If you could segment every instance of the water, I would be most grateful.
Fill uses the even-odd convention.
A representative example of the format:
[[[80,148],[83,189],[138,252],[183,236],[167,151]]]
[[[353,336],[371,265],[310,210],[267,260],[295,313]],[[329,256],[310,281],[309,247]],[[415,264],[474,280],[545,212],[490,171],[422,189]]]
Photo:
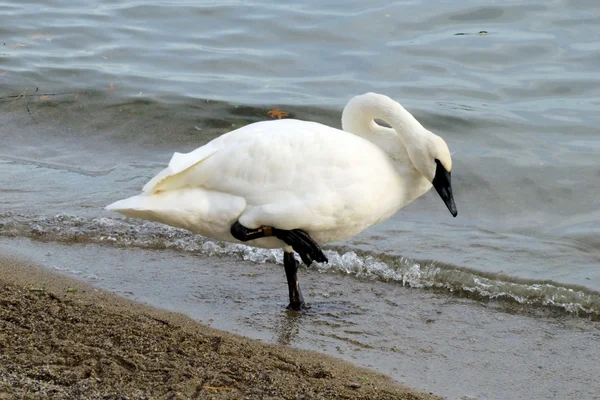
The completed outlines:
[[[271,290],[284,282],[273,264],[282,262],[279,254],[214,243],[173,229],[124,219],[101,210],[105,204],[132,195],[168,161],[173,151],[188,151],[229,130],[269,117],[268,110],[278,107],[296,117],[339,127],[342,108],[351,96],[368,91],[382,92],[402,102],[426,127],[445,138],[453,154],[453,185],[460,217],[453,220],[436,194],[429,192],[389,220],[352,239],[327,248],[332,264],[302,273],[315,288],[335,275],[360,292],[393,287],[391,293],[413,300],[408,309],[434,295],[517,308],[519,315],[548,313],[559,320],[577,318],[591,330],[600,315],[600,226],[598,113],[600,79],[598,54],[600,5],[593,1],[430,2],[370,2],[368,6],[310,1],[301,4],[239,1],[201,3],[181,0],[172,2],[105,1],[97,4],[0,1],[0,235],[24,248],[37,247],[24,238],[46,241],[43,248],[55,246],[52,264],[59,265],[92,246],[108,265],[118,266],[117,247],[132,254],[156,254],[180,280],[189,275],[172,266],[197,254],[230,266],[243,261],[248,275],[262,271],[259,278],[235,281],[247,290],[258,282]],[[481,398],[503,398],[483,389],[482,381],[472,380],[470,393],[395,373],[388,363],[368,362],[402,381],[449,396],[480,394]],[[362,296],[365,313],[349,318],[351,324],[365,318],[391,333],[400,328],[385,324],[398,315],[386,313],[381,298]],[[172,309],[189,312],[199,306],[191,288],[182,301],[172,300]],[[146,283],[156,288],[143,295],[145,300],[165,304],[157,293],[166,288],[164,277]],[[258,323],[247,334],[265,338],[274,328]],[[92,266],[88,273],[102,284],[111,272]],[[314,318],[342,312],[326,301]],[[318,335],[306,336],[303,347],[320,349]],[[375,349],[375,334],[366,326],[363,340]],[[483,318],[497,318],[481,308],[468,308]],[[562,362],[577,361],[576,352],[560,354]],[[128,291],[115,280],[105,286],[120,292]],[[381,354],[369,348],[361,348],[375,361]],[[314,288],[310,298],[319,302],[319,291]],[[337,300],[350,302],[344,289]],[[515,388],[512,398],[528,397]],[[475,316],[460,323],[473,327]],[[354,342],[332,339],[348,347]],[[552,397],[550,388],[538,397]],[[241,331],[233,322],[225,328]],[[215,290],[215,300],[225,292]],[[276,299],[284,302],[285,290]]]

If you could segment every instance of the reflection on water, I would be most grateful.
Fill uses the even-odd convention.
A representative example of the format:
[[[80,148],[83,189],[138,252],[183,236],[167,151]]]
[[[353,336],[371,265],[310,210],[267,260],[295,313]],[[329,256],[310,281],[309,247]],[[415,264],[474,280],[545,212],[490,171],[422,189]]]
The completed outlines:
[[[276,343],[283,345],[291,345],[298,334],[304,320],[308,318],[307,312],[301,311],[288,310],[287,312],[282,312],[276,320],[276,323],[273,329],[276,334]]]

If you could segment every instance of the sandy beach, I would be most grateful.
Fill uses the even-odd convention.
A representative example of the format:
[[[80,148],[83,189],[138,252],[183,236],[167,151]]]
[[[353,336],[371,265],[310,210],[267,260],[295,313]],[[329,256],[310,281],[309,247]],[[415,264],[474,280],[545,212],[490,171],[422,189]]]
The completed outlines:
[[[437,397],[412,391],[398,385],[387,377],[317,353],[268,344],[209,328],[179,314],[167,312],[133,302],[85,284],[10,258],[0,258],[0,399],[24,398],[85,399],[314,399],[432,399]]]

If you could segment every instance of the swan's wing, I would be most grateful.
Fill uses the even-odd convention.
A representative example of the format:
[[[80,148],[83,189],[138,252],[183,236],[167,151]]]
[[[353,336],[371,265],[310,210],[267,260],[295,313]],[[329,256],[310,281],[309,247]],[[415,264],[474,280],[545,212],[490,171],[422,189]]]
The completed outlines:
[[[169,163],[168,167],[164,169],[160,172],[147,183],[143,186],[143,193],[149,195],[164,190],[177,189],[185,186],[185,182],[180,182],[177,178],[178,175],[206,159],[215,153],[218,149],[211,142],[189,153],[174,153]],[[195,186],[201,186],[197,184]]]
[[[285,229],[303,228],[309,232],[337,229],[341,226],[360,225],[369,226],[380,216],[382,202],[397,200],[393,194],[393,188],[398,187],[397,174],[388,157],[375,145],[357,136],[319,124],[294,120],[280,120],[253,124],[229,133],[186,155],[176,155],[168,167],[147,184],[143,189],[149,193],[199,187],[244,198],[247,206],[240,216],[240,223],[253,229],[263,224]]]
[[[254,140],[253,133],[265,131],[257,126],[266,124],[264,122],[249,125],[225,134],[198,148],[188,153],[174,153],[167,167],[160,172],[147,183],[143,186],[143,193],[148,195],[167,190],[174,190],[186,187],[200,187],[208,177],[203,173],[205,169],[194,167],[207,159],[220,150],[235,147],[238,142],[248,142]]]

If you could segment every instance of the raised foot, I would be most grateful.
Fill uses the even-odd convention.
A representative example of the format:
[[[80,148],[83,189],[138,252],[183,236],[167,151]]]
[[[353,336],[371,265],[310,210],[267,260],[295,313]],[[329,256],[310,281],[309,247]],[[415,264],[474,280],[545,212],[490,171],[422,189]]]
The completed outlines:
[[[324,263],[328,262],[327,258],[324,254],[319,245],[304,231],[300,229],[288,230],[282,230],[273,228],[273,235],[280,239],[293,248],[300,256],[302,260],[307,266],[311,265],[313,261]]]
[[[324,263],[328,262],[327,258],[324,254],[319,245],[304,231],[300,229],[285,230],[264,226],[254,229],[247,228],[236,221],[231,227],[230,231],[233,237],[243,242],[260,238],[274,236],[283,241],[294,249],[300,256],[302,260],[307,266],[311,265],[313,261]]]

